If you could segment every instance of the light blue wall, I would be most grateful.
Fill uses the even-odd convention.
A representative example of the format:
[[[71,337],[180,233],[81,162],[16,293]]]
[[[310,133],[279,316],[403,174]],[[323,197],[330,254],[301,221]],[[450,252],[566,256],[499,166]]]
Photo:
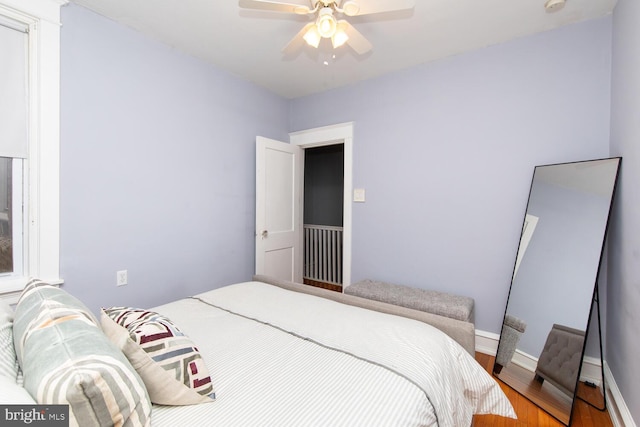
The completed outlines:
[[[62,9],[61,65],[61,271],[66,289],[96,310],[101,306],[124,304],[148,307],[224,284],[250,279],[254,269],[255,139],[257,134],[279,139],[287,138],[288,124],[287,101],[249,83],[140,35],[81,7],[72,4]],[[116,270],[128,269],[129,285],[116,288]]]
[[[611,16],[464,54],[344,88],[292,101],[290,110],[292,131],[354,120],[354,187],[366,188],[368,202],[353,204],[353,281],[369,278],[458,293],[476,298],[476,328],[499,333],[534,165],[606,157],[609,153]]]
[[[640,65],[640,2],[633,0],[618,0],[613,19],[611,142],[611,154],[623,156],[620,181],[609,243],[609,269],[607,343],[607,362],[625,399],[636,425],[640,425],[640,366],[637,361],[640,353],[640,269],[640,193],[638,186],[640,179]]]
[[[622,176],[609,245],[608,287],[607,360],[635,419],[640,420],[640,373],[635,360],[640,351],[636,334],[640,302],[638,249],[640,196],[633,183],[639,182],[640,54],[634,41],[640,39],[640,4],[633,0],[620,0],[613,16],[467,53],[346,88],[288,102],[249,83],[153,41],[73,4],[62,9],[61,270],[66,288],[93,308],[115,304],[151,306],[216,286],[247,279],[253,271],[255,135],[287,140],[286,132],[355,120],[354,185],[367,189],[367,203],[354,205],[353,279],[374,278],[469,295],[477,300],[477,329],[499,332],[534,165],[619,155],[623,156]],[[115,271],[127,268],[131,285],[115,288]],[[610,70],[613,30],[613,77]]]

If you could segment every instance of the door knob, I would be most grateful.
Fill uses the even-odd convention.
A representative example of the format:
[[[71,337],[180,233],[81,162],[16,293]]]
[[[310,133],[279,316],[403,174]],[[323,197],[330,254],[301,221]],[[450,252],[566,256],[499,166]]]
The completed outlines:
[[[263,230],[261,234],[262,238],[262,239],[266,239],[268,236],[268,232],[267,230]]]

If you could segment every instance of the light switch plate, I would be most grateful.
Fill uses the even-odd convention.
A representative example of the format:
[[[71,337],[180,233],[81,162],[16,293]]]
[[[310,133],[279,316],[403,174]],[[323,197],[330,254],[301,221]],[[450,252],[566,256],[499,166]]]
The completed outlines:
[[[365,189],[359,188],[358,189],[354,189],[353,196],[353,201],[356,202],[365,202]]]

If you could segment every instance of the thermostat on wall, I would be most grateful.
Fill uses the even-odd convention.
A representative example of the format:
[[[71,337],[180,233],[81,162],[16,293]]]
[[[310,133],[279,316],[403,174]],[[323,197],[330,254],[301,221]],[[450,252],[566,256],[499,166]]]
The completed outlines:
[[[364,189],[358,188],[360,189],[354,189],[353,196],[353,201],[356,202],[365,202],[365,189]]]

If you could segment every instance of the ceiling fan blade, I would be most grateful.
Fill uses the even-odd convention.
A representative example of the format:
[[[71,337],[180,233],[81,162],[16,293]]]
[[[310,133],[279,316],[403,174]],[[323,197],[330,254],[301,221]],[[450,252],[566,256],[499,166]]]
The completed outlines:
[[[405,10],[411,9],[415,7],[415,0],[355,0],[351,1],[346,1],[342,6],[345,10],[345,14],[352,16],[357,16],[380,13]],[[353,12],[357,10],[354,14]]]
[[[350,46],[360,55],[364,54],[368,52],[372,49],[372,44],[358,31],[350,24],[346,21],[340,21],[342,22],[346,22],[345,28],[344,30],[348,37],[346,43]]]
[[[293,13],[302,15],[311,13],[313,11],[307,6],[297,4],[265,0],[239,0],[239,5],[241,8],[279,12],[288,13]]]
[[[283,49],[282,52],[285,56],[293,55],[295,53],[306,43],[303,37],[307,30],[316,23],[312,22],[304,26],[291,40]]]

